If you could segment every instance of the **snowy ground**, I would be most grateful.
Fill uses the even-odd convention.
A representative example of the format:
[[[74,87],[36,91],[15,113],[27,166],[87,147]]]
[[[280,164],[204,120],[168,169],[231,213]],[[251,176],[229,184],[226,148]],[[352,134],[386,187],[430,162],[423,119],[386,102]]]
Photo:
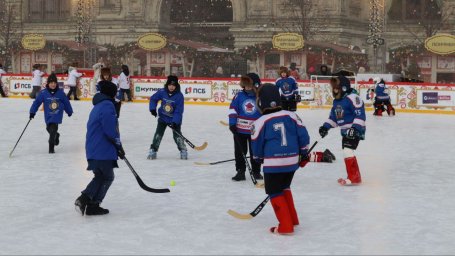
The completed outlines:
[[[455,254],[455,175],[455,115],[399,114],[395,117],[375,118],[368,112],[366,141],[361,142],[357,154],[364,182],[359,187],[340,187],[335,180],[345,176],[339,131],[334,129],[315,149],[331,149],[339,159],[333,164],[311,164],[297,173],[293,183],[294,196],[301,223],[293,236],[279,236],[268,233],[268,228],[278,223],[270,204],[253,220],[242,221],[229,216],[226,212],[230,208],[242,213],[250,213],[265,197],[264,191],[253,187],[251,181],[236,183],[231,181],[234,171],[234,162],[212,166],[202,167],[193,165],[193,161],[217,161],[233,158],[233,141],[228,129],[219,124],[219,120],[226,120],[227,107],[186,105],[183,132],[195,144],[210,143],[206,150],[199,152],[190,150],[189,161],[180,160],[171,133],[167,131],[156,161],[145,160],[157,122],[149,113],[147,104],[125,104],[122,108],[120,123],[123,144],[129,160],[147,185],[158,188],[170,187],[171,194],[154,194],[142,190],[124,163],[119,160],[120,168],[116,170],[116,178],[102,205],[112,212],[105,217],[81,217],[74,209],[73,202],[92,177],[91,172],[85,171],[86,163],[84,150],[86,123],[91,107],[91,102],[72,102],[75,113],[71,119],[65,116],[63,125],[59,127],[61,142],[53,156],[48,154],[47,138],[42,112],[31,122],[12,158],[7,158],[27,121],[31,100],[0,99],[0,236],[0,254],[338,254]],[[329,110],[298,110],[314,141],[318,128],[327,117]],[[175,180],[177,186],[169,187],[170,180]]]

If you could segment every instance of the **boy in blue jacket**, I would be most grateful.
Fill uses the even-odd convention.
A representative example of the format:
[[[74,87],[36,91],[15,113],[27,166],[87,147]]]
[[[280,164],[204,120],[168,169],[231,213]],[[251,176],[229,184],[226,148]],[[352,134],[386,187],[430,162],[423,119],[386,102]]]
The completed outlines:
[[[361,183],[361,177],[359,167],[354,152],[357,148],[360,140],[364,140],[365,136],[366,124],[365,125],[366,118],[364,104],[360,97],[355,93],[354,93],[349,80],[343,76],[339,76],[331,79],[330,83],[332,87],[332,93],[334,98],[333,102],[333,106],[330,112],[329,118],[319,129],[319,133],[323,139],[328,133],[329,129],[339,126],[341,131],[342,141],[342,145],[347,173],[347,179],[341,178],[337,180],[340,185],[356,185]]]
[[[32,119],[34,118],[41,104],[44,104],[44,113],[46,125],[46,129],[49,134],[49,154],[55,153],[54,146],[59,145],[59,141],[60,135],[57,131],[58,131],[58,125],[62,123],[63,115],[63,111],[65,111],[69,117],[73,114],[73,111],[70,103],[64,92],[58,88],[58,83],[57,78],[55,74],[51,74],[48,78],[46,86],[46,89],[41,92],[36,98],[33,103],[30,109],[29,118]]]
[[[252,130],[252,148],[253,156],[256,161],[263,162],[263,167],[265,188],[265,192],[269,195],[274,211],[279,222],[279,226],[270,228],[271,233],[286,234],[290,234],[294,232],[294,226],[299,224],[298,216],[294,204],[292,193],[290,188],[295,171],[300,167],[304,167],[309,162],[308,147],[310,139],[307,130],[300,119],[294,112],[282,110],[279,89],[274,84],[265,84],[259,88],[257,101],[257,105],[263,115],[253,123]]]
[[[184,109],[184,97],[180,90],[180,85],[178,82],[178,76],[168,76],[168,77],[163,89],[161,89],[151,96],[150,100],[149,109],[151,113],[155,118],[159,115],[156,131],[148,154],[147,159],[151,160],[156,159],[158,150],[163,136],[167,126],[170,126],[173,130],[173,137],[178,149],[180,152],[180,158],[184,160],[188,159],[187,149],[184,140],[175,131],[181,133],[181,128]],[[159,101],[161,101],[161,105],[157,113],[157,105]]]
[[[85,146],[88,165],[87,170],[92,170],[94,174],[93,178],[86,188],[76,200],[75,205],[82,215],[105,215],[110,211],[99,206],[103,200],[114,179],[114,174],[113,169],[118,168],[117,159],[119,158],[124,159],[125,155],[120,139],[118,125],[118,121],[114,104],[114,98],[117,92],[116,85],[108,81],[100,81],[100,93],[95,94],[93,101],[94,106],[90,114],[87,125],[86,142]]]

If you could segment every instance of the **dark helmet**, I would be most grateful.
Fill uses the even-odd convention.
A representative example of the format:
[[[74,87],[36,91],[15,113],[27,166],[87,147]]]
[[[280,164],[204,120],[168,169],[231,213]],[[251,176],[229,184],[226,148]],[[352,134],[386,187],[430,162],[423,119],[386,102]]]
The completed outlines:
[[[253,84],[256,88],[260,87],[262,83],[258,74],[254,73],[249,73],[245,75],[252,79],[253,83]]]
[[[103,80],[99,82],[100,92],[100,93],[104,94],[109,97],[112,98],[113,98],[116,96],[117,92],[117,86],[113,83],[109,81]]]
[[[340,98],[347,94],[351,93],[352,91],[351,85],[349,79],[344,76],[341,75],[337,77],[333,77],[330,81],[330,83],[333,89],[339,89],[339,93],[333,95],[335,99],[336,98]]]
[[[269,83],[264,83],[259,89],[257,93],[257,107],[259,108],[260,112],[264,114],[267,113],[267,110],[281,110],[281,99],[279,90],[277,86],[273,84]]]

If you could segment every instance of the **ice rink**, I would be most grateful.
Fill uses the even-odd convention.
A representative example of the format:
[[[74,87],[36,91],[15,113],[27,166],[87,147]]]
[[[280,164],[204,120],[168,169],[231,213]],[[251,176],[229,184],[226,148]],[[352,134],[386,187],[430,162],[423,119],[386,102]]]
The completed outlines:
[[[65,115],[63,124],[59,126],[60,142],[55,155],[49,155],[43,112],[39,112],[26,131],[12,158],[7,157],[27,122],[31,100],[0,98],[0,245],[0,254],[199,254],[351,254],[455,254],[455,115],[407,114],[398,112],[396,117],[374,117],[368,111],[366,140],[361,142],[356,152],[364,183],[356,187],[342,187],[337,184],[337,179],[346,175],[341,148],[341,141],[338,129],[331,130],[328,136],[317,145],[316,150],[330,149],[338,157],[334,163],[310,163],[296,174],[292,187],[301,225],[297,227],[294,236],[278,236],[268,232],[269,227],[276,225],[277,221],[270,204],[253,220],[237,220],[226,213],[230,209],[249,214],[266,196],[264,191],[253,187],[251,180],[238,183],[230,181],[236,170],[233,162],[210,166],[194,166],[194,161],[209,162],[233,158],[233,139],[228,128],[219,124],[220,120],[227,120],[227,107],[191,105],[185,107],[183,134],[196,145],[208,141],[208,147],[203,151],[189,150],[189,161],[181,160],[169,130],[165,134],[156,160],[147,160],[146,155],[158,121],[150,115],[147,103],[129,103],[123,105],[120,120],[121,137],[128,159],[146,184],[155,188],[170,187],[171,194],[154,194],[142,190],[123,161],[119,160],[120,168],[115,170],[116,178],[102,205],[111,211],[107,216],[83,217],[74,210],[74,201],[90,180],[93,173],[86,171],[85,146],[86,121],[93,104],[87,101],[72,102],[75,114],[70,118]],[[309,130],[312,144],[318,138],[317,128],[327,119],[329,110],[299,109],[298,113]],[[176,186],[169,186],[171,180],[175,180]]]

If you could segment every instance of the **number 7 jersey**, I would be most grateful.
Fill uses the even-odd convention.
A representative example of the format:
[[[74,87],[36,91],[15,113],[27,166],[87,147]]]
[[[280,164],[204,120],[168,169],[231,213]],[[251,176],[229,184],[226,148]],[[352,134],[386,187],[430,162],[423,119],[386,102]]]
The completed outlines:
[[[299,117],[293,112],[282,110],[274,113],[263,115],[253,123],[252,130],[252,150],[254,159],[263,159],[263,169],[264,173],[280,173],[296,171],[299,167],[299,154],[307,154],[310,139],[306,128]]]

